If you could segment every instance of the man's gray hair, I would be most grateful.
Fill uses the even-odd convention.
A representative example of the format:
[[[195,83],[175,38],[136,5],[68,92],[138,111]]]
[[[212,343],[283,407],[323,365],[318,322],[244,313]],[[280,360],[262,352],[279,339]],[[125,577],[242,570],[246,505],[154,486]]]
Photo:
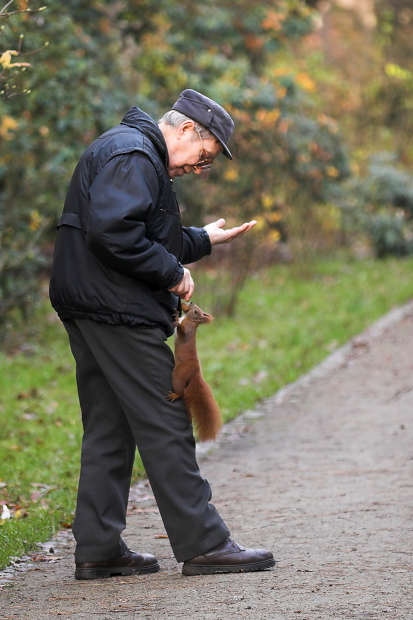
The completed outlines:
[[[159,122],[163,122],[174,127],[179,127],[184,121],[190,120],[195,123],[194,128],[195,131],[198,135],[199,139],[215,139],[215,136],[207,129],[192,119],[181,113],[175,110],[170,110],[162,116]]]

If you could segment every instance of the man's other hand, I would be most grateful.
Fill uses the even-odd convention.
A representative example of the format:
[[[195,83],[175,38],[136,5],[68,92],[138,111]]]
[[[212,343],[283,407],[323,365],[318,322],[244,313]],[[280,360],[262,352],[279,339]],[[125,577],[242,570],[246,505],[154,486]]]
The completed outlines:
[[[184,267],[184,275],[182,279],[178,284],[173,287],[168,289],[171,292],[177,295],[182,299],[189,302],[193,294],[194,290],[194,282],[191,275],[190,271]]]
[[[207,232],[210,238],[211,244],[214,245],[232,242],[236,238],[246,233],[254,227],[258,223],[254,220],[243,224],[239,226],[227,230],[223,229],[226,223],[225,219],[222,218],[203,227]]]

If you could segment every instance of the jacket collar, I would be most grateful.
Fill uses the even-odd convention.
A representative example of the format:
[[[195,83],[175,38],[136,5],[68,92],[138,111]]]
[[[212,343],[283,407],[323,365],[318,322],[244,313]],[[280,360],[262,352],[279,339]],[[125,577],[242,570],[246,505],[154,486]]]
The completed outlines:
[[[134,105],[124,116],[122,119],[121,124],[137,129],[143,133],[153,143],[165,165],[167,167],[169,162],[167,146],[163,135],[156,122],[146,113]]]

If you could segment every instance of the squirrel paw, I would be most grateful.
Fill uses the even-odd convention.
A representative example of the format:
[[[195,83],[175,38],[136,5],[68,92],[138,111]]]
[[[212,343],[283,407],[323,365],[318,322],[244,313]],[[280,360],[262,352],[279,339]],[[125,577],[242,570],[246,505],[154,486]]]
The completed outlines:
[[[173,402],[178,399],[182,397],[176,393],[170,392],[166,397],[167,400]]]

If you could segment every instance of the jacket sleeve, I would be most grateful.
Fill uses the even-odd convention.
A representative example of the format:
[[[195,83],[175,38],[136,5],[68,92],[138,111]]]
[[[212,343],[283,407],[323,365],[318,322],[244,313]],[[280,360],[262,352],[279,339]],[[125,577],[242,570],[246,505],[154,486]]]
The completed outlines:
[[[88,247],[102,263],[116,270],[144,281],[153,289],[170,288],[179,282],[183,276],[183,269],[179,261],[160,244],[147,238],[145,222],[153,211],[157,202],[159,187],[158,178],[154,167],[145,155],[140,153],[133,153],[114,157],[103,167],[94,180],[89,192],[89,218],[86,242]]]
[[[209,236],[205,229],[192,227],[188,228],[183,227],[183,257],[182,262],[185,264],[196,262],[205,256],[211,254],[212,248]]]

